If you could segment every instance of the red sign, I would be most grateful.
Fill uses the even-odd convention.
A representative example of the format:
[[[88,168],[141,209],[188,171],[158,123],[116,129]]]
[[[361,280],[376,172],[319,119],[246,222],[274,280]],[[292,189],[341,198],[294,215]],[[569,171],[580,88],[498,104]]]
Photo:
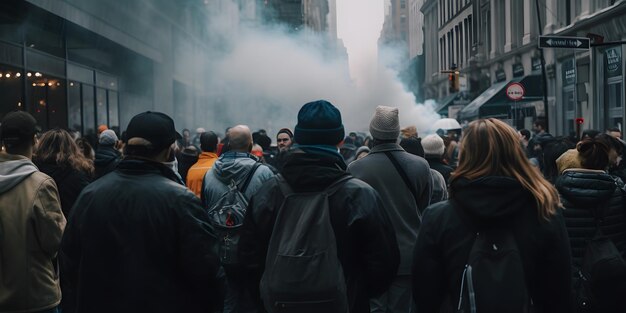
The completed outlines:
[[[508,98],[514,101],[516,101],[520,100],[524,97],[525,91],[524,86],[519,83],[512,83],[507,86],[506,90],[506,94]]]
[[[579,124],[580,125],[584,123],[584,118],[576,118],[575,120],[576,124]]]

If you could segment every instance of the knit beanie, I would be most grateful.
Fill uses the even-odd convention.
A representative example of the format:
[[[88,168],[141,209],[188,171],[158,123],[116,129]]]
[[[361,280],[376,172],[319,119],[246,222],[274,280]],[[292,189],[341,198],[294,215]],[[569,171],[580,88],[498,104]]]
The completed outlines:
[[[378,106],[374,115],[370,123],[370,132],[373,138],[381,140],[393,140],[398,138],[400,131],[398,113],[398,108],[385,106]]]
[[[113,146],[118,141],[118,137],[117,136],[113,130],[107,129],[102,132],[99,137],[99,144],[102,145],[109,146]]]
[[[439,135],[433,134],[429,135],[422,139],[421,143],[424,150],[425,157],[440,157],[444,154],[445,147],[443,139]]]
[[[300,110],[298,114],[298,122],[295,128],[294,139],[298,144],[307,145],[336,145],[343,140],[345,134],[340,112],[336,107],[329,102],[324,100],[320,100],[312,102],[306,103]]]

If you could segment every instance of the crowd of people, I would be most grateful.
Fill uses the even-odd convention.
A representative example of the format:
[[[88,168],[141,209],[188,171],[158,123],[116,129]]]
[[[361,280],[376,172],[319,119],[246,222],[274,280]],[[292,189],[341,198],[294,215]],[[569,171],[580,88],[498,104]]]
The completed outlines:
[[[618,129],[584,131],[581,136],[555,137],[549,134],[544,120],[536,120],[532,130],[516,130],[502,121],[489,118],[471,122],[465,129],[445,129],[421,138],[415,126],[400,127],[398,107],[378,106],[373,113],[367,133],[345,132],[340,110],[328,101],[320,100],[302,105],[293,127],[281,128],[272,139],[264,129],[253,132],[246,124],[229,127],[223,135],[200,128],[178,132],[171,117],[159,112],[144,112],[133,117],[122,134],[101,125],[96,144],[65,130],[54,129],[41,133],[34,118],[23,110],[6,114],[0,125],[0,312],[338,312],[626,312],[626,187],[625,144]]]

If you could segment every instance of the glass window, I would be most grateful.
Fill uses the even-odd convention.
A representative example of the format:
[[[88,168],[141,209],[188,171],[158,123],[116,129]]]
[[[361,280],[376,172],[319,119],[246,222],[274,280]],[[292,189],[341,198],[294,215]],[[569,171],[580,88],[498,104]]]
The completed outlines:
[[[569,134],[575,131],[574,126],[575,110],[576,106],[575,99],[575,89],[571,86],[564,89],[563,94],[563,107],[565,111],[564,114],[564,128],[565,134]]]
[[[23,81],[24,77],[22,72],[17,68],[4,65],[0,65],[0,93],[2,96],[2,101],[0,101],[0,119],[2,119],[6,113],[16,110],[24,110],[23,89]]]
[[[108,120],[107,97],[106,90],[102,88],[96,88],[96,114],[97,118],[96,123],[98,125],[108,125]]]
[[[65,128],[67,124],[66,90],[65,80],[57,78],[49,78],[47,86],[47,108],[46,106],[48,117],[48,128]]]
[[[84,137],[94,137],[96,133],[96,126],[94,104],[94,87],[90,85],[85,84],[81,84],[82,88],[82,105],[83,127],[83,131],[82,133]]]
[[[113,129],[118,129],[119,131],[119,116],[118,97],[118,93],[114,91],[108,91],[108,95],[109,127]]]
[[[82,122],[81,97],[80,84],[74,81],[70,81],[68,88],[68,126],[70,129],[82,132]]]

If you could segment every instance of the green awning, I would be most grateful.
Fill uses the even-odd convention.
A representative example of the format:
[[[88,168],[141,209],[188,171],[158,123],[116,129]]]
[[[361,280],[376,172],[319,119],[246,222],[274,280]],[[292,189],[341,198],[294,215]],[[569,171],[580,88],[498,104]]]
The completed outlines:
[[[440,115],[448,115],[448,109],[447,111],[448,106],[449,106],[454,103],[454,100],[456,100],[458,93],[454,93],[444,98],[439,102],[438,101],[438,106],[436,107],[435,112]]]

